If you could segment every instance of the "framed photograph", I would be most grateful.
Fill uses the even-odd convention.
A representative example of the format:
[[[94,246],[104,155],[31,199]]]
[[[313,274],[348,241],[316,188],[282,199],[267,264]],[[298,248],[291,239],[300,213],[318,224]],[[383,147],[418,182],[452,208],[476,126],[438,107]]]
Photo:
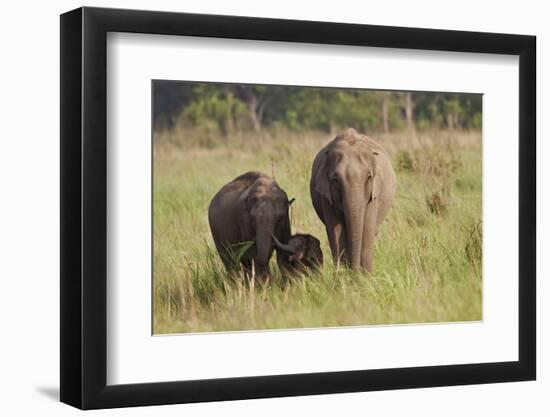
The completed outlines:
[[[61,402],[87,409],[533,380],[536,374],[535,37],[531,36],[242,17],[92,8],[84,7],[61,15]]]

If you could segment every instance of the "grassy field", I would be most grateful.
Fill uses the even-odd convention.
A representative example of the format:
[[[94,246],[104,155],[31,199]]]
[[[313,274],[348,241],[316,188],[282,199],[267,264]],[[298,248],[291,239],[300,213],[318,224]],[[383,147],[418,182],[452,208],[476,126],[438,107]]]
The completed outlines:
[[[154,333],[191,332],[435,322],[481,320],[482,307],[481,244],[481,189],[482,177],[480,132],[440,131],[410,135],[404,132],[372,137],[384,146],[392,157],[398,180],[396,199],[377,241],[373,276],[369,276],[333,267],[325,230],[312,207],[309,194],[309,181],[312,160],[317,151],[334,136],[324,133],[243,135],[224,139],[215,139],[188,131],[173,131],[156,134],[154,152]],[[293,232],[311,233],[320,239],[325,257],[323,270],[309,276],[298,276],[290,283],[263,286],[249,281],[241,273],[228,277],[214,248],[207,221],[207,206],[221,186],[247,170],[259,170],[273,176],[290,197],[296,198],[291,214]],[[279,273],[273,262],[272,271]]]

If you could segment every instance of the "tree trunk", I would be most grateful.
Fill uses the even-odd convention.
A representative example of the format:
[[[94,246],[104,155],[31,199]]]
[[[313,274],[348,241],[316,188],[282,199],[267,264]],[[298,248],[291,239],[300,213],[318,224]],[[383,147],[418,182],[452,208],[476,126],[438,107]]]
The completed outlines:
[[[255,95],[251,95],[248,102],[249,116],[251,124],[253,128],[258,133],[261,129],[261,121],[259,116],[258,115],[258,100]]]
[[[389,125],[389,97],[390,93],[386,92],[384,92],[382,96],[382,115],[384,134],[388,134],[390,130]]]
[[[453,130],[455,126],[454,125],[454,118],[452,113],[448,113],[447,116],[447,125],[448,129]]]
[[[412,92],[406,92],[405,95],[405,114],[407,127],[410,131],[414,131],[415,127],[413,116],[414,112],[414,105],[412,97]]]

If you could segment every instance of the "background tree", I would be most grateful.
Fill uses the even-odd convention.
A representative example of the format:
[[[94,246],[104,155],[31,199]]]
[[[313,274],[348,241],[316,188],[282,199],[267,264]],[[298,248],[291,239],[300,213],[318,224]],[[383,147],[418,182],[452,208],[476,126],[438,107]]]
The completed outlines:
[[[482,117],[482,96],[478,94],[373,91],[361,89],[348,89],[262,85],[155,81],[153,89],[153,115],[156,128],[160,129],[169,128],[178,123],[226,135],[239,131],[252,131],[256,132],[276,126],[282,126],[291,130],[315,130],[331,132],[347,127],[353,127],[365,133],[376,132],[388,133],[392,130],[405,128],[414,134],[417,129],[445,128],[454,129],[477,129],[481,127]]]

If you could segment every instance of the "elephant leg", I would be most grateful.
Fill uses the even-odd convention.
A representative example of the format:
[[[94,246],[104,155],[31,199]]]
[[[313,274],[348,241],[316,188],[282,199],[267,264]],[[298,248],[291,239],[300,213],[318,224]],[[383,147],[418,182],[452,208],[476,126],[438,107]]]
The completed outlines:
[[[375,237],[377,230],[377,219],[378,199],[376,199],[368,203],[365,212],[365,216],[363,234],[361,256],[361,266],[371,273],[373,268],[374,246]]]
[[[284,280],[288,280],[292,274],[293,271],[290,268],[289,262],[288,259],[288,255],[283,253],[283,251],[277,251],[276,254],[277,265],[278,265],[281,276]]]
[[[338,217],[332,208],[327,202],[323,202],[323,207],[324,221],[331,251],[335,265],[339,266],[341,263],[348,264],[348,260],[346,247],[347,243],[347,235],[343,219],[338,218]]]
[[[253,263],[254,270],[254,274],[256,279],[261,282],[265,282],[269,280],[271,280],[271,274],[269,266],[269,264],[265,264],[265,263],[254,260]]]
[[[264,279],[269,275],[269,271],[267,267],[258,264],[254,258],[250,257],[251,258],[247,258],[241,259],[240,263],[241,269],[245,276],[249,278],[253,276],[260,280]]]

